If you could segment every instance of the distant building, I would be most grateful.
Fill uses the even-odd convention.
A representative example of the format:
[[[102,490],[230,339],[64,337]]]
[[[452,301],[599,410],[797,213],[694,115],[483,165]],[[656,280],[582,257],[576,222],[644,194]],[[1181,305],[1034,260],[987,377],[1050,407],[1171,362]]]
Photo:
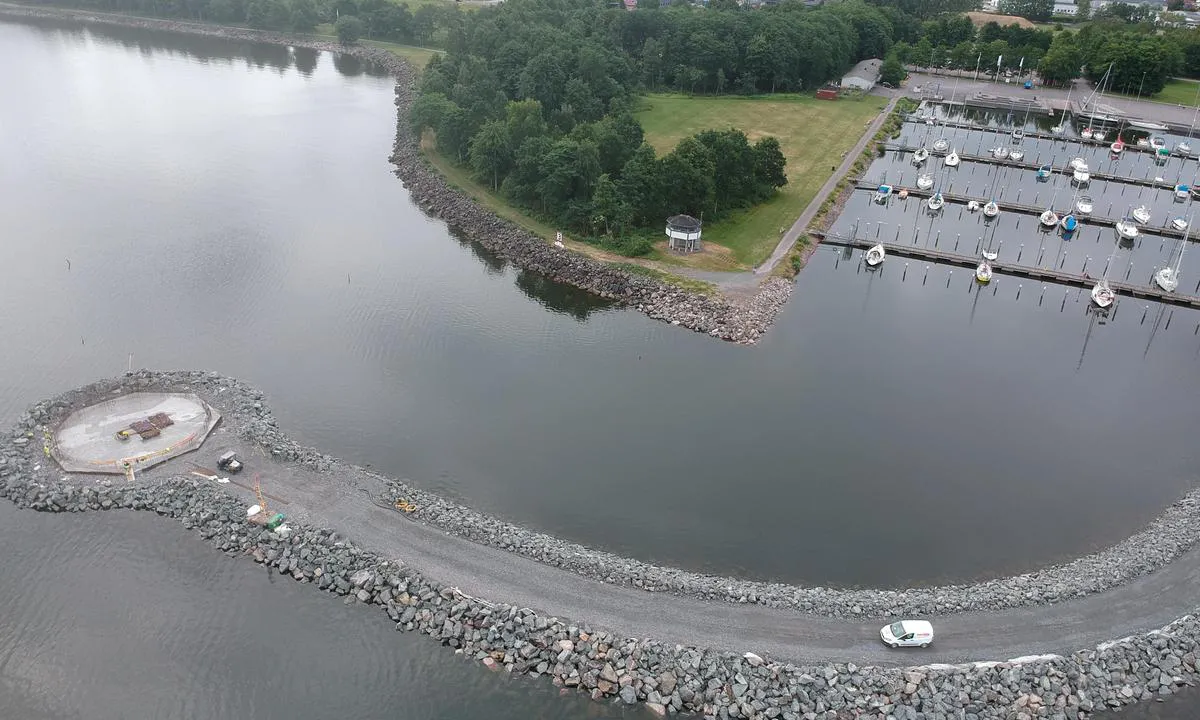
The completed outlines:
[[[855,88],[865,92],[871,90],[879,80],[882,60],[876,58],[860,61],[841,80],[841,87],[846,88]]]
[[[666,228],[669,249],[681,252],[697,252],[702,249],[701,236],[701,221],[688,215],[681,214],[668,218]]]

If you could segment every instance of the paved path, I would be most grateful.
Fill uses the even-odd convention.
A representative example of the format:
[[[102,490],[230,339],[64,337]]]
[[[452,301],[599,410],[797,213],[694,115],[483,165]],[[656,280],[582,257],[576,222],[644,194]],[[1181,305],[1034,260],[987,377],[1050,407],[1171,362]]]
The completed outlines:
[[[1193,551],[1164,569],[1121,588],[1087,598],[1053,605],[1000,612],[955,615],[936,620],[937,643],[926,650],[892,651],[878,643],[879,621],[845,621],[758,606],[699,600],[608,585],[557,568],[447,534],[375,503],[370,495],[382,491],[382,481],[360,470],[335,476],[272,464],[221,427],[208,442],[239,449],[250,469],[237,479],[247,483],[246,475],[261,471],[264,491],[289,503],[272,507],[295,519],[332,528],[362,546],[403,562],[470,595],[534,609],[553,616],[609,629],[629,636],[736,652],[753,651],[776,659],[815,663],[835,661],[882,665],[1001,660],[1042,653],[1067,653],[1113,639],[1159,627],[1192,610],[1200,600],[1200,550]],[[143,474],[145,479],[179,471],[183,458]],[[226,488],[250,504],[254,500],[249,492],[228,484]]]
[[[898,96],[892,98],[882,112],[875,119],[852,149],[848,152],[834,174],[829,178],[810,202],[803,212],[783,236],[771,256],[763,263],[753,270],[756,275],[768,274],[790,251],[799,237],[803,234],[822,205],[841,179],[849,170],[878,131],[883,123],[893,110],[898,100]]]

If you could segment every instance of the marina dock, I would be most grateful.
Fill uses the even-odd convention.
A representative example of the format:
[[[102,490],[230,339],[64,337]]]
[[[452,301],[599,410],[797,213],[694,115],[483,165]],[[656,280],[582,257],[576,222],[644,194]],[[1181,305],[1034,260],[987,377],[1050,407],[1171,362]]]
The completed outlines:
[[[866,249],[880,243],[888,254],[936,263],[975,269],[980,261],[979,256],[962,254],[913,245],[884,242],[874,239],[860,238],[819,231],[810,231],[810,235],[818,238],[824,243],[839,246]],[[990,263],[995,272],[1045,282],[1051,282],[1088,289],[1095,285],[1099,278],[1088,274],[1084,271],[1077,273],[1057,269],[1036,267],[996,260]],[[1193,294],[1167,293],[1151,285],[1109,278],[1109,285],[1121,296],[1149,300],[1182,307],[1200,308],[1200,296]],[[1195,292],[1200,292],[1200,281]]]
[[[1004,128],[954,120],[938,119],[932,127],[941,127],[953,130],[965,130],[982,132],[1011,137],[1012,129],[1022,129],[1026,138],[1042,140],[1059,141],[1071,144],[1081,142],[1083,146],[1104,148],[1109,147],[1114,140],[1106,129],[1106,139],[1100,141],[1074,136],[1068,136],[1041,131],[1021,128]],[[1148,145],[1143,146],[1135,143],[1125,143],[1123,152],[1133,152],[1154,155],[1156,150]],[[905,120],[908,124],[928,125],[927,121],[914,115]],[[1172,158],[1182,157],[1172,151]]]

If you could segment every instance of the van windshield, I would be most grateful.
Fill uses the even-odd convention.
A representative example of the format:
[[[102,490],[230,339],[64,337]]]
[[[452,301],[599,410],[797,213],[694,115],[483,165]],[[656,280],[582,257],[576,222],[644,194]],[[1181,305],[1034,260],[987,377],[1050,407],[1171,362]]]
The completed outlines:
[[[900,622],[896,622],[890,626],[889,630],[893,637],[900,638],[905,634],[905,630],[903,624]]]

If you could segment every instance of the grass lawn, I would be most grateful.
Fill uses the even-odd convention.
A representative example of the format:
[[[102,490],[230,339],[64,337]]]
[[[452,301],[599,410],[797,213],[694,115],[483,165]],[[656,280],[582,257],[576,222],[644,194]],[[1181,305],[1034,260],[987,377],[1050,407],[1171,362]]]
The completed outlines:
[[[1191,107],[1196,103],[1199,81],[1176,78],[1171,78],[1167,83],[1163,90],[1150,98],[1159,102],[1175,104]]]
[[[886,104],[886,97],[864,96],[858,99],[818,100],[811,96],[779,95],[764,97],[689,97],[681,95],[655,94],[646,97],[636,116],[644,128],[646,140],[653,145],[660,156],[670,151],[679,140],[705,130],[737,128],[746,133],[752,143],[767,134],[777,137],[787,161],[786,172],[789,181],[772,200],[703,228],[705,242],[722,245],[730,250],[737,265],[752,267],[768,258],[780,238],[802,212],[831,174],[830,167],[838,165]]]
[[[363,39],[360,44],[377,47],[387,50],[409,61],[419,70],[423,69],[433,55],[442,53],[443,51],[434,49],[404,45],[383,41]],[[336,40],[336,35],[331,24],[326,23],[318,25],[312,35],[331,40]]]

